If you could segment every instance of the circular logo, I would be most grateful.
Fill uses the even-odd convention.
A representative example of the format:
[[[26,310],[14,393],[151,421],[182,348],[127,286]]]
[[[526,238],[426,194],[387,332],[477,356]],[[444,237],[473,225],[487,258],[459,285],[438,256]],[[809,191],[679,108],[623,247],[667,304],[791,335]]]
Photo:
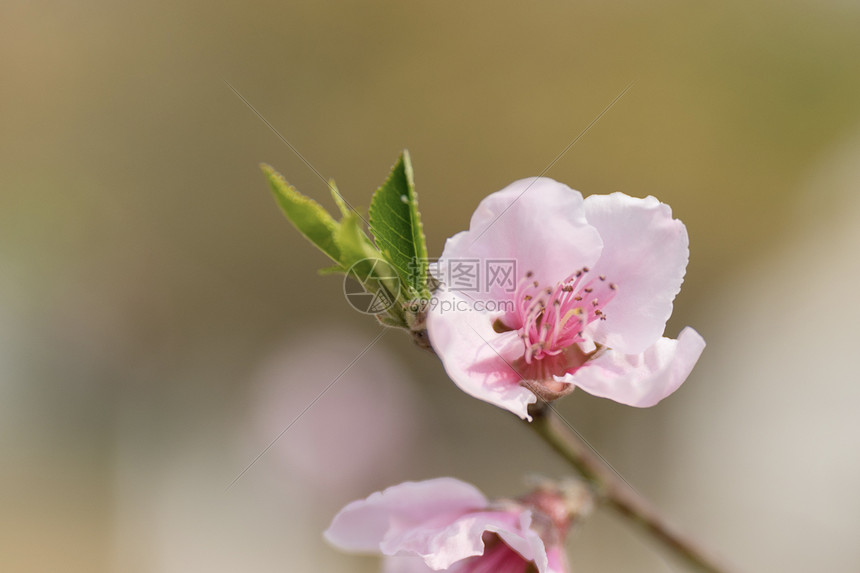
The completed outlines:
[[[400,291],[400,279],[395,269],[384,260],[375,258],[367,258],[354,263],[348,271],[344,280],[344,293],[347,300],[352,307],[362,313],[375,315],[385,312],[395,304]]]

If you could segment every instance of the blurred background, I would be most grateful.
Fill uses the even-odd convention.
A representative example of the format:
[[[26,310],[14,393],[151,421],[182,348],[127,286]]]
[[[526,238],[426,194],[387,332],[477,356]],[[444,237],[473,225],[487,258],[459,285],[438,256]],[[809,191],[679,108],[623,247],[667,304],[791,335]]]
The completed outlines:
[[[651,2],[203,2],[192,0],[138,2],[3,0],[0,18],[0,570],[84,572],[377,571],[375,558],[343,555],[325,545],[320,533],[342,504],[402,480],[454,475],[498,496],[521,493],[524,474],[564,475],[568,470],[509,414],[458,392],[436,360],[397,331],[383,334],[373,320],[350,310],[339,278],[315,275],[327,262],[281,216],[256,165],[268,161],[301,190],[332,208],[325,185],[227,86],[228,81],[354,204],[365,206],[403,147],[411,149],[431,255],[439,255],[446,237],[465,228],[479,199],[516,179],[538,174],[633,80],[635,85],[547,174],[587,194],[619,192],[665,200],[688,226],[693,254],[667,335],[693,324],[710,343],[696,370],[681,390],[655,408],[640,411],[576,392],[558,408],[627,479],[682,527],[746,571],[860,570],[860,415],[856,361],[860,315],[860,4],[844,0],[733,0],[705,6],[670,0]],[[613,516],[599,513],[568,543],[571,560],[578,572],[681,572],[683,567]],[[275,438],[364,350],[362,357],[279,439]]]

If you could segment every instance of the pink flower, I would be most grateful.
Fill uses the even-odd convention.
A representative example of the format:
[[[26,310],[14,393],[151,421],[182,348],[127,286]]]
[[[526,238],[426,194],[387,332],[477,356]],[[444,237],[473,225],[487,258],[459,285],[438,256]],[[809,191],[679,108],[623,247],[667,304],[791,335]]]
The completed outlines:
[[[328,541],[343,550],[361,552],[380,552],[386,556],[385,573],[414,573],[432,571],[445,571],[461,573],[525,573],[530,566],[539,573],[563,573],[568,570],[562,542],[571,518],[564,501],[558,494],[539,491],[519,502],[503,501],[492,504],[473,486],[452,478],[440,478],[419,482],[406,482],[349,504],[337,514],[325,535]]]
[[[620,193],[585,198],[562,183],[546,178],[523,179],[483,199],[472,217],[469,229],[448,239],[438,266],[442,282],[465,261],[480,261],[485,283],[477,289],[458,288],[455,280],[442,285],[431,302],[427,325],[430,341],[453,381],[467,393],[530,419],[526,408],[538,399],[553,400],[578,387],[594,395],[639,407],[652,406],[676,390],[689,374],[706,344],[699,334],[690,328],[683,329],[677,340],[661,337],[685,273],[689,254],[686,226],[672,218],[671,208],[651,196],[641,200]],[[515,260],[517,276],[507,283],[486,271],[488,264]]]

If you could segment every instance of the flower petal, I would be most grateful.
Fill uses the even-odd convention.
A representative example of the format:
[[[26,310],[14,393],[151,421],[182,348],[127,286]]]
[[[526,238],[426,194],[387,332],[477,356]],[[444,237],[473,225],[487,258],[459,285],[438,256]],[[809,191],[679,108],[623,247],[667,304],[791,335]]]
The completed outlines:
[[[569,571],[569,567],[566,554],[563,547],[557,546],[553,546],[547,549],[547,556],[548,564],[546,573],[566,573]]]
[[[532,271],[541,282],[552,285],[565,278],[576,269],[593,264],[600,255],[602,243],[599,234],[586,220],[581,194],[565,185],[549,178],[535,177],[517,181],[483,199],[471,218],[470,229],[447,239],[439,268],[452,261],[478,260],[481,264],[498,259],[516,261],[516,282],[528,271]],[[488,300],[505,300],[511,298],[512,293],[497,285],[477,293]]]
[[[587,221],[599,231],[604,247],[599,261],[593,266],[595,275],[605,275],[608,280],[618,285],[617,294],[606,307],[607,319],[595,324],[593,335],[597,342],[626,354],[638,354],[654,343],[663,333],[666,322],[671,315],[674,298],[680,290],[689,257],[689,242],[685,225],[672,217],[671,208],[652,197],[642,199],[630,197],[621,193],[614,194],[589,196],[584,203]]]
[[[445,570],[457,562],[470,557],[482,555],[485,549],[483,536],[485,532],[513,535],[518,536],[519,515],[515,512],[498,511],[494,512],[477,512],[464,515],[446,527],[413,528],[402,535],[388,539],[380,546],[383,554],[392,555],[404,553],[421,555],[432,570]]]
[[[442,361],[448,375],[463,391],[475,397],[510,411],[524,419],[531,419],[527,412],[528,405],[538,400],[533,393],[519,385],[520,378],[511,365],[516,358],[522,355],[522,343],[513,332],[499,334],[491,328],[495,315],[474,310],[473,302],[465,299],[456,293],[440,288],[435,294],[427,320],[428,335],[433,348]]]
[[[453,478],[439,478],[420,482],[406,482],[372,494],[368,498],[350,503],[336,515],[324,536],[330,543],[344,550],[370,552],[379,551],[384,540],[415,527],[423,527],[430,523],[442,523],[447,526],[466,512],[477,510],[486,506],[487,500],[474,486]]]
[[[529,567],[530,561],[524,558],[504,542],[494,539],[488,544],[483,554],[459,562],[447,570],[450,573],[523,573],[533,570]]]
[[[395,556],[385,556],[383,560],[383,573],[432,573],[434,570],[427,566],[423,558],[413,555],[397,555]]]
[[[534,562],[537,568],[539,573],[547,573],[547,566],[548,562],[546,550],[543,542],[538,533],[531,528],[532,515],[530,511],[525,511],[520,514],[519,530],[511,531],[498,531],[497,533],[504,542],[526,560]]]
[[[705,341],[694,329],[687,327],[680,334],[677,340],[662,338],[641,354],[626,355],[620,352],[610,349],[573,373],[559,379],[569,382],[596,396],[608,398],[620,403],[638,407],[651,407],[675,391],[688,376],[705,347]]]

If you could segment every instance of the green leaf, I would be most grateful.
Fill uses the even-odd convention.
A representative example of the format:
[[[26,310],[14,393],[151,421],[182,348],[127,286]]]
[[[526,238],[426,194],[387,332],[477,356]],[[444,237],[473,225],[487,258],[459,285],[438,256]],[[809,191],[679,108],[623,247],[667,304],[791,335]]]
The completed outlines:
[[[416,294],[427,294],[426,271],[427,248],[417,204],[417,195],[415,191],[410,157],[408,151],[404,151],[395,165],[385,183],[374,193],[369,210],[371,232],[379,249],[390,263],[396,268],[404,283]]]
[[[343,217],[335,234],[336,243],[341,251],[341,265],[350,272],[362,277],[376,277],[378,281],[365,281],[362,286],[370,292],[374,292],[380,288],[386,289],[389,299],[397,301],[401,292],[402,282],[396,275],[394,267],[372,243],[362,228],[361,221],[356,212],[349,212]],[[400,304],[394,304],[388,311],[389,322],[385,323],[393,326],[406,327],[406,323]]]
[[[317,271],[320,276],[325,276],[339,274],[344,274],[348,271],[339,265],[334,265],[320,269]]]
[[[342,216],[346,216],[351,210],[342,196],[339,191],[335,183],[334,179],[329,179],[329,187],[333,198]]]
[[[340,226],[324,208],[312,199],[298,192],[294,187],[287,183],[281,175],[268,165],[262,164],[261,168],[267,177],[273,192],[278,203],[289,221],[310,241],[336,262],[341,263],[341,253],[334,236]]]
[[[333,235],[335,245],[340,253],[340,264],[344,269],[348,269],[357,262],[363,259],[374,259],[381,258],[381,254],[372,243],[362,228],[361,221],[355,212],[349,212],[343,217]]]

